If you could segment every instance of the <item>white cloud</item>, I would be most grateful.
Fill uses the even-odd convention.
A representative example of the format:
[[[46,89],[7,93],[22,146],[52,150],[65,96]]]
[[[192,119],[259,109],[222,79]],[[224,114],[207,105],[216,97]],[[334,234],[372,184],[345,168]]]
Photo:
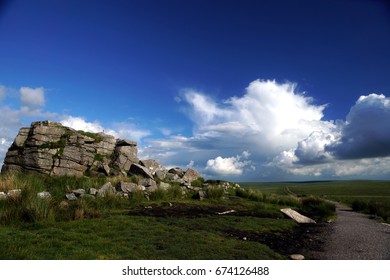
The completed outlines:
[[[390,172],[386,166],[390,152],[390,100],[383,95],[373,94],[361,97],[351,109],[345,121],[323,121],[325,105],[314,105],[313,99],[297,91],[294,83],[278,83],[274,81],[257,80],[249,84],[243,96],[237,96],[221,101],[194,90],[185,89],[181,94],[181,106],[185,101],[188,106],[185,111],[194,123],[193,134],[189,136],[173,136],[163,139],[152,139],[147,142],[151,145],[144,147],[142,152],[152,157],[156,155],[163,161],[184,166],[188,163],[182,160],[190,158],[198,163],[205,162],[205,173],[227,175],[251,176],[250,168],[241,168],[242,161],[235,156],[225,155],[240,154],[243,149],[251,153],[251,164],[246,167],[256,166],[258,177],[251,177],[255,179],[270,177],[275,179],[282,178],[291,179],[291,175],[307,179],[311,177],[328,178],[347,176],[373,176],[377,174],[384,176]]]
[[[112,123],[109,127],[105,127],[97,121],[91,122],[86,121],[84,118],[80,117],[67,116],[67,117],[60,121],[64,126],[67,126],[77,130],[81,130],[95,133],[102,132],[107,134],[112,135],[117,138],[126,139],[132,140],[138,142],[143,138],[150,135],[150,131],[141,129],[135,125],[131,123],[122,122]]]
[[[22,107],[24,107],[32,109],[36,109],[44,106],[45,104],[45,92],[44,88],[40,87],[39,88],[21,87],[19,91],[21,100]]]
[[[144,147],[142,153],[149,156],[160,157],[163,161],[185,166],[186,162],[182,158],[189,158],[207,164],[207,160],[211,158],[208,167],[208,171],[226,170],[229,165],[232,174],[245,173],[247,169],[238,168],[235,164],[234,157],[227,157],[223,155],[241,154],[242,150],[248,150],[252,155],[253,166],[262,167],[265,162],[269,162],[278,154],[284,150],[288,150],[296,146],[298,142],[306,138],[314,131],[321,131],[323,127],[332,127],[333,123],[321,121],[325,105],[312,105],[313,100],[303,94],[296,91],[296,85],[292,83],[285,83],[281,84],[274,81],[257,80],[250,83],[244,95],[233,97],[223,101],[219,101],[197,91],[188,89],[182,91],[182,99],[188,106],[185,111],[194,123],[193,134],[189,136],[171,136],[167,138],[148,140],[149,146]]]
[[[288,150],[283,151],[277,156],[267,165],[277,167],[291,174],[300,175],[337,177],[354,176],[385,176],[389,176],[390,172],[387,165],[390,161],[390,131],[389,127],[390,119],[390,99],[383,95],[373,94],[359,98],[348,114],[345,121],[339,121],[335,124],[330,124],[323,126],[321,130],[313,132],[310,136],[298,142],[297,146]]]
[[[73,128],[73,129],[96,133],[101,132],[104,130],[102,126],[99,122],[96,121],[92,122],[88,122],[83,118],[79,117],[67,116],[67,117],[61,120],[62,125]]]
[[[345,124],[341,128],[341,136],[338,141],[327,147],[327,150],[333,153],[337,157],[341,159],[353,159],[390,156],[390,99],[381,94],[371,94],[367,96],[361,96],[352,108],[347,116]]]
[[[213,174],[224,176],[231,176],[242,175],[244,171],[244,168],[249,166],[253,168],[251,160],[247,160],[250,155],[249,151],[245,151],[240,155],[236,155],[238,156],[224,158],[219,156],[214,159],[210,159],[207,161],[207,165],[205,169],[206,171],[210,171]]]
[[[292,83],[279,84],[275,81],[267,81],[257,80],[249,84],[243,97],[234,97],[219,103],[199,92],[188,90],[184,93],[185,99],[190,106],[190,116],[195,124],[195,136],[201,135],[206,137],[223,138],[229,137],[229,141],[233,141],[254,147],[263,154],[272,154],[283,148],[289,148],[309,135],[319,127],[325,124],[321,121],[326,105],[312,105],[312,99],[296,91],[296,85]]]
[[[4,98],[6,94],[6,88],[0,84],[0,102],[3,98],[4,100]]]
[[[107,128],[106,133],[113,135],[117,138],[126,139],[132,140],[137,142],[141,142],[143,138],[148,136],[152,133],[148,130],[142,129],[140,128],[136,125],[132,123],[122,122],[119,122],[111,124],[110,128]]]

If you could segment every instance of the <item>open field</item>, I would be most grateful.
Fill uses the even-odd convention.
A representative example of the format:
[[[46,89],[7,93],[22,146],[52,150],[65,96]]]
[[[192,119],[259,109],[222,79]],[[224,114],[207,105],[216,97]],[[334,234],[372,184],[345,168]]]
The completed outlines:
[[[135,193],[126,198],[114,195],[94,198],[87,197],[67,202],[64,195],[71,189],[81,189],[97,188],[110,179],[115,185],[115,178],[95,178],[53,177],[38,175],[22,175],[0,176],[0,191],[6,192],[20,187],[21,195],[0,200],[0,259],[286,259],[291,254],[300,252],[305,246],[303,236],[306,232],[306,228],[285,217],[280,211],[281,208],[290,207],[306,213],[319,221],[334,213],[322,211],[327,204],[315,198],[306,199],[284,194],[264,194],[257,190],[211,188],[207,186],[208,197],[202,200],[190,193],[183,196],[181,189],[174,186],[164,191],[160,190],[149,197]],[[49,190],[52,196],[46,199],[38,198],[37,192]]]
[[[307,196],[312,195],[317,196],[334,201],[340,202],[351,206],[354,210],[359,211],[379,217],[388,222],[390,221],[390,181],[370,181],[360,180],[358,181],[340,181],[306,182],[271,183],[241,183],[241,186],[248,188],[255,188],[266,194],[276,193],[281,194],[293,193],[299,196]]]

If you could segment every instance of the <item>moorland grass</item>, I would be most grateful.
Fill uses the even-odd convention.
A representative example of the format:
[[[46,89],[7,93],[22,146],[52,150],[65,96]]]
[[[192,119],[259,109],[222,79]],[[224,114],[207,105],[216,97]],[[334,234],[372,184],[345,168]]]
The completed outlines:
[[[353,210],[369,214],[386,222],[390,222],[390,182],[388,181],[350,180],[352,181],[332,181],[281,183],[240,183],[241,186],[254,188],[264,193],[274,193],[281,194],[291,192],[302,197],[311,195],[325,199],[343,203],[353,208]]]
[[[98,188],[108,181],[114,185],[121,180],[134,181],[138,178],[123,178],[53,177],[35,174],[0,175],[0,191],[7,191],[13,189],[22,189],[21,196],[14,199],[0,200],[0,259],[283,259],[287,257],[273,250],[264,243],[250,239],[242,240],[241,235],[255,236],[265,234],[288,235],[298,228],[295,222],[287,218],[280,212],[280,208],[288,207],[303,209],[302,199],[295,196],[275,193],[264,193],[258,190],[239,189],[226,191],[221,188],[208,187],[209,198],[199,201],[190,193],[184,197],[180,185],[174,184],[167,190],[160,190],[146,197],[142,192],[130,194],[128,198],[111,195],[105,197],[92,199],[88,198],[64,202],[66,193],[72,190],[81,188],[87,191],[91,188]],[[38,198],[36,194],[41,191],[49,191],[53,197],[46,199]],[[219,209],[236,211],[230,215],[218,215]],[[149,214],[148,209],[152,209],[153,215]],[[182,209],[186,214],[180,213]]]

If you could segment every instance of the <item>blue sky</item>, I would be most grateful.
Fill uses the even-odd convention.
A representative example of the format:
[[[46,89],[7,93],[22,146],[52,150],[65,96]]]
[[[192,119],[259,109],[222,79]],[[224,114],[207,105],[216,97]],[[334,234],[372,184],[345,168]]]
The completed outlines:
[[[228,0],[221,1],[125,0],[86,1],[0,0],[0,162],[19,129],[36,120],[51,119],[78,129],[109,132],[119,137],[138,141],[140,158],[154,158],[166,166],[195,167],[207,178],[222,178],[238,181],[309,180],[361,178],[366,179],[390,179],[390,27],[390,7],[387,1],[363,0],[296,1],[278,0],[274,1]]]

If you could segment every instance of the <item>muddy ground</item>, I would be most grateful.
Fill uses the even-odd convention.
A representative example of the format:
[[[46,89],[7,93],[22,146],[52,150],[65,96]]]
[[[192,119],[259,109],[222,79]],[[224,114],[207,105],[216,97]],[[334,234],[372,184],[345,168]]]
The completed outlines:
[[[248,231],[234,231],[230,230],[224,232],[228,237],[257,242],[267,245],[274,251],[282,255],[288,256],[292,254],[300,254],[304,255],[306,259],[315,259],[316,253],[324,251],[324,238],[329,234],[332,229],[331,225],[327,223],[319,223],[315,224],[297,224],[295,231],[284,233],[270,233],[264,234]],[[141,206],[127,213],[132,216],[174,217],[183,217],[190,218],[205,217],[231,210],[228,206],[222,205],[217,205],[213,206],[207,205],[194,205],[182,203],[164,203],[159,205]],[[225,214],[227,215],[240,216],[247,216],[264,217],[258,212],[242,211]]]

